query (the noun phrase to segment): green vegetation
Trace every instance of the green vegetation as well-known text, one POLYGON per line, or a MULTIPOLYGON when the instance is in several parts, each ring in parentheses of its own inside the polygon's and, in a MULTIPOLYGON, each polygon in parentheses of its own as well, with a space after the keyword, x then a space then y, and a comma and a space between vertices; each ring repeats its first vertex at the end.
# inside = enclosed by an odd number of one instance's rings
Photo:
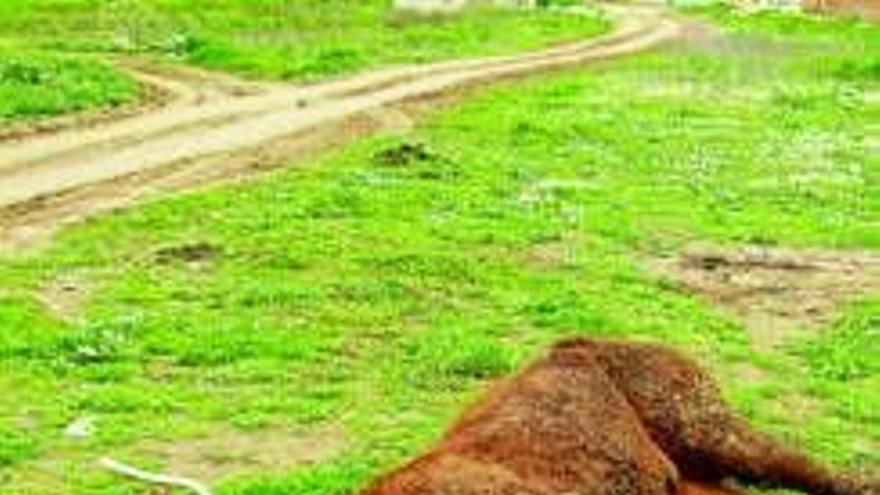
POLYGON ((823 378, 829 378, 844 382, 856 379, 862 379, 880 375, 880 362, 876 358, 880 353, 880 302, 874 301, 861 308, 856 308, 831 331, 814 340, 805 342, 803 349, 811 374, 823 378))
POLYGON ((96 61, 94 55, 117 53, 157 56, 214 69, 231 71, 255 78, 292 79, 312 79, 354 72, 382 65, 424 62, 481 55, 511 53, 540 47, 551 43, 594 36, 605 31, 610 25, 599 16, 570 15, 542 10, 531 12, 477 8, 452 16, 421 17, 391 12, 385 0, 302 1, 256 0, 5 0, 0 3, 0 41, 10 45, 0 44, 0 127, 8 121, 116 105, 132 101, 137 96, 133 82, 96 61))
POLYGON ((608 23, 596 16, 569 15, 540 10, 532 12, 477 8, 456 15, 423 17, 391 12, 385 0, 346 0, 331 2, 324 0, 204 0, 197 2, 181 0, 116 0, 110 1, 76 0, 6 0, 0 8, 0 37, 26 38, 38 46, 69 50, 141 52, 167 55, 210 68, 229 70, 250 76, 289 79, 311 78, 346 73, 385 64, 421 62, 478 55, 515 52, 565 40, 588 37, 604 31, 608 23))
POLYGON ((259 16, 259 2, 247 4, 251 10, 242 16, 249 23, 228 29, 228 12, 217 12, 218 23, 182 21, 187 26, 186 47, 178 51, 184 60, 211 68, 229 70, 251 76, 281 79, 296 79, 322 77, 352 72, 379 65, 426 62, 479 55, 509 53, 537 48, 549 43, 595 36, 607 30, 607 23, 599 18, 541 11, 525 12, 484 8, 471 10, 449 17, 427 17, 388 13, 384 2, 359 2, 348 2, 344 7, 320 1, 308 10, 298 6, 280 20, 270 15, 259 16))
POLYGON ((189 439, 229 432, 333 430, 343 447, 325 460, 279 473, 259 472, 219 483, 220 493, 229 495, 344 494, 432 441, 487 379, 508 373, 557 338, 573 333, 646 339, 674 344, 699 356, 721 377, 734 404, 761 426, 833 463, 876 470, 880 464, 880 377, 876 364, 878 306, 876 298, 851 307, 832 330, 817 333, 807 330, 780 348, 756 349, 739 322, 645 270, 645 257, 675 253, 689 242, 878 249, 877 155, 871 153, 870 131, 877 122, 877 107, 867 103, 879 88, 871 70, 840 70, 878 54, 880 29, 853 23, 846 28, 801 18, 738 18, 712 13, 733 31, 685 47, 605 65, 600 70, 551 77, 487 92, 432 119, 406 136, 374 138, 323 158, 312 166, 287 171, 250 183, 169 199, 67 229, 46 251, 0 262, 0 480, 11 493, 132 494, 139 490, 94 469, 93 459, 105 453, 160 469, 162 460, 144 449, 148 438, 186 444, 189 439), (62 439, 63 426, 84 415, 96 419, 96 436, 79 442, 62 439), (425 153, 401 153, 401 143, 422 143, 425 153), (755 370, 758 379, 744 380, 743 369, 755 370), (790 404, 806 404, 794 420, 790 404))
POLYGON ((42 51, 16 49, 9 47, 0 46, 0 126, 13 121, 129 103, 137 98, 138 88, 132 80, 121 76, 105 65, 91 58, 52 54, 42 51))

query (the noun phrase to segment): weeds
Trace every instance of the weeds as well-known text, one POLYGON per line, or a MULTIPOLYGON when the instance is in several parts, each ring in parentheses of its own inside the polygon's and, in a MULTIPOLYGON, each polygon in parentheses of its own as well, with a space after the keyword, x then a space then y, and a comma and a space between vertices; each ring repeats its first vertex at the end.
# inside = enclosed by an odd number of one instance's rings
POLYGON ((721 377, 735 406, 762 427, 830 462, 875 472, 880 460, 880 389, 874 355, 876 305, 869 302, 844 309, 838 326, 767 349, 755 348, 740 322, 647 271, 640 261, 646 256, 675 253, 692 242, 731 245, 758 243, 793 247, 877 249, 877 202, 868 182, 877 165, 863 141, 874 113, 865 105, 841 106, 841 93, 862 102, 870 86, 847 84, 825 65, 866 56, 875 31, 841 32, 801 26, 768 46, 762 21, 718 16, 719 22, 736 24, 736 32, 706 43, 602 65, 598 70, 550 77, 489 91, 434 117, 402 138, 377 137, 322 157, 314 167, 286 171, 251 183, 189 194, 97 219, 63 232, 45 252, 0 262, 0 292, 0 326, 7 351, 0 354, 0 435, 15 435, 0 451, 1 472, 13 494, 49 477, 72 493, 124 494, 128 490, 90 467, 101 454, 139 455, 139 443, 153 438, 171 442, 230 428, 337 426, 350 442, 336 458, 281 474, 254 473, 219 483, 222 494, 347 493, 429 444, 489 379, 506 374, 562 336, 578 334, 665 342, 696 355, 721 377), (105 274, 74 322, 55 321, 34 295, 48 282, 86 267, 105 274), (63 452, 67 462, 58 468, 39 453, 60 451, 62 426, 83 415, 95 415, 97 436, 63 452), (416 143, 432 157, 406 150, 407 166, 384 166, 376 160, 405 143, 416 143), (441 181, 422 172, 435 165, 444 169, 441 181), (837 50, 823 57, 814 56, 831 42, 837 50))
POLYGON ((139 96, 139 89, 134 81, 120 75, 106 65, 93 59, 11 48, 0 46, 0 126, 14 120, 26 119, 96 108, 119 106, 133 101, 139 96))

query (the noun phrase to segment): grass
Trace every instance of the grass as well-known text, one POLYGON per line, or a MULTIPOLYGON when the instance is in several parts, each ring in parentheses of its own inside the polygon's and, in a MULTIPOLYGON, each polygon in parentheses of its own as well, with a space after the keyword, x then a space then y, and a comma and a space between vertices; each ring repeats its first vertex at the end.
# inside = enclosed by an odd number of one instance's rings
POLYGON ((415 63, 479 55, 517 52, 564 40, 593 36, 606 30, 609 23, 597 16, 568 15, 544 10, 527 12, 477 7, 453 16, 418 16, 392 12, 384 0, 303 1, 253 0, 116 0, 108 2, 85 0, 7 0, 0 8, 0 37, 27 38, 31 44, 56 49, 79 51, 119 51, 164 55, 206 67, 232 71, 258 78, 295 79, 323 77, 351 72, 386 64, 415 63))
POLYGON ((876 26, 763 16, 740 18, 714 11, 704 14, 729 27, 729 33, 692 46, 603 65, 600 70, 550 77, 489 91, 434 117, 406 136, 371 138, 302 167, 243 184, 173 198, 69 228, 41 253, 0 261, 0 481, 9 493, 132 494, 139 490, 95 470, 91 460, 106 453, 160 469, 163 461, 143 450, 145 440, 181 441, 222 431, 338 428, 346 447, 331 459, 279 473, 256 473, 220 483, 221 495, 344 494, 432 442, 488 379, 511 372, 555 339, 574 333, 661 341, 690 351, 721 377, 732 403, 759 425, 833 464, 875 471, 880 467, 880 377, 876 365, 878 303, 876 293, 844 311, 838 324, 819 333, 805 332, 779 349, 754 349, 740 322, 646 271, 641 258, 672 253, 693 242, 877 250, 880 197, 875 189, 878 164, 870 135, 877 121, 877 107, 867 103, 878 82, 872 71, 841 69, 875 56, 880 38, 876 26), (55 315, 44 302, 49 285, 88 292, 84 304, 65 317, 55 315), (84 415, 96 419, 97 435, 79 443, 61 438, 63 426, 84 415), (386 158, 403 143, 422 143, 427 156, 399 165, 386 158), (761 380, 741 380, 743 367, 760 371, 761 380), (791 404, 801 405, 794 422, 791 404))
POLYGON ((42 117, 91 109, 119 106, 137 100, 139 89, 134 81, 119 74, 109 67, 93 58, 57 54, 40 50, 23 49, 0 45, 0 126, 22 120, 32 120, 42 117))
POLYGON ((39 0, 4 0, 0 5, 0 123, 128 103, 138 97, 132 81, 95 60, 107 54, 130 54, 159 57, 262 79, 299 80, 325 78, 392 64, 422 63, 439 60, 524 51, 563 41, 599 35, 609 29, 609 23, 599 16, 570 15, 544 10, 531 12, 475 8, 456 15, 423 17, 390 12, 386 0, 303 1, 253 0, 39 0))

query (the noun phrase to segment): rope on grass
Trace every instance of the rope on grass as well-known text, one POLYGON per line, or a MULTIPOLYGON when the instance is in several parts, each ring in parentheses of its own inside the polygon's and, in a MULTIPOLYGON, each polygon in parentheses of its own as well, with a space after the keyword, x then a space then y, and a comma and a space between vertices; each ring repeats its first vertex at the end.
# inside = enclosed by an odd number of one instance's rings
POLYGON ((104 468, 120 476, 134 479, 145 483, 186 489, 198 495, 212 495, 212 492, 203 484, 194 480, 182 477, 167 475, 150 473, 125 464, 111 458, 103 458, 98 462, 104 468))

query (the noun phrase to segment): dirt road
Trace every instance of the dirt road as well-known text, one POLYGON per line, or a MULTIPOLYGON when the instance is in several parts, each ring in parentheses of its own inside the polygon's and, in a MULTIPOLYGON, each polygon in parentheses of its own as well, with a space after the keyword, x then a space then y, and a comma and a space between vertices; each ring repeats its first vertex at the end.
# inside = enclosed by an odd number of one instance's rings
POLYGON ((62 223, 78 220, 98 211, 129 203, 163 189, 176 190, 239 175, 264 166, 252 157, 268 158, 267 150, 283 151, 288 158, 317 149, 348 134, 356 136, 366 128, 356 120, 382 115, 367 127, 382 127, 395 118, 394 108, 472 86, 641 51, 677 37, 681 30, 680 24, 662 16, 661 11, 651 7, 612 8, 617 28, 607 36, 527 54, 448 62, 421 66, 388 69, 314 85, 292 86, 246 83, 222 76, 208 76, 196 70, 182 69, 163 71, 151 66, 128 63, 124 66, 144 82, 165 95, 162 105, 123 118, 0 141, 0 249, 17 249, 34 243, 62 223))

